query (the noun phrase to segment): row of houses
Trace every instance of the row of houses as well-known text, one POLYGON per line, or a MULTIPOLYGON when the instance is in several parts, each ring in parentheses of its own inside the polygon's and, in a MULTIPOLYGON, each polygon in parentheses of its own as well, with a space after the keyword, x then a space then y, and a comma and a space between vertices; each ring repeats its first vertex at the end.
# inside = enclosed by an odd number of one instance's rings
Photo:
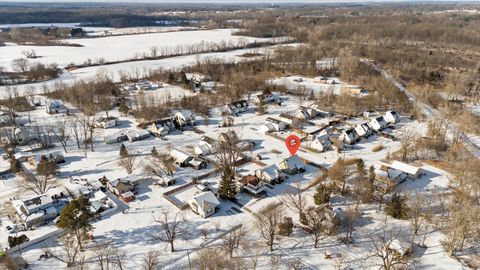
POLYGON ((150 133, 148 131, 141 129, 132 129, 128 130, 122 130, 113 134, 104 137, 103 139, 106 144, 112 144, 119 143, 125 141, 133 142, 143 140, 149 137, 150 137, 150 133))
POLYGON ((341 135, 341 140, 348 144, 353 144, 360 139, 368 136, 374 132, 380 131, 386 128, 390 124, 396 123, 400 120, 400 116, 397 112, 393 111, 388 111, 382 116, 372 117, 368 122, 362 123, 353 128, 348 128, 343 131, 341 135))
POLYGON ((136 83, 130 83, 123 85, 121 89, 125 91, 145 90, 154 90, 163 87, 162 83, 157 82, 153 82, 146 80, 142 80, 136 83))

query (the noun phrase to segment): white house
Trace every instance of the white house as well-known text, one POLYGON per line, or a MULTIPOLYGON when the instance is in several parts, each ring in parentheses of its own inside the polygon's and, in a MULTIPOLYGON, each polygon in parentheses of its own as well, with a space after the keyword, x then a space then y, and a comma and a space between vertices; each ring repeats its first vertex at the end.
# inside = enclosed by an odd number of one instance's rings
POLYGON ((310 147, 311 148, 319 151, 322 152, 326 151, 330 149, 332 144, 331 142, 328 134, 323 134, 325 135, 320 135, 314 138, 315 139, 311 142, 310 147))
POLYGON ((118 196, 122 194, 127 192, 131 192, 135 189, 135 185, 130 181, 126 179, 118 179, 116 180, 108 181, 107 184, 107 188, 113 193, 118 196))
POLYGON ((35 141, 40 141, 40 140, 37 135, 33 130, 22 127, 17 128, 13 127, 5 127, 4 130, 3 135, 0 139, 1 143, 4 144, 10 144, 12 141, 14 136, 15 138, 15 142, 13 143, 20 145, 25 145, 35 141))
POLYGON ((387 124, 391 124, 399 122, 400 116, 396 111, 390 110, 391 111, 387 111, 384 116, 384 119, 387 124))
POLYGON ((259 127, 259 131, 263 133, 272 132, 276 131, 275 130, 275 128, 273 124, 269 123, 267 123, 263 124, 263 125, 259 127))
POLYGON ((103 139, 106 144, 111 144, 118 143, 123 141, 128 140, 128 137, 125 131, 121 131, 114 134, 104 137, 103 139))
POLYGON ((193 150, 195 154, 200 155, 205 155, 203 156, 210 154, 210 149, 206 142, 202 141, 200 141, 198 145, 194 146, 194 148, 193 150))
POLYGON ((300 108, 292 115, 296 118, 301 120, 305 120, 310 119, 312 118, 308 112, 304 108, 300 108))
POLYGON ((242 177, 239 181, 243 190, 254 196, 258 196, 266 192, 266 188, 263 181, 255 175, 247 175, 242 177))
POLYGON ((368 124, 372 130, 379 131, 385 128, 387 124, 383 116, 379 116, 371 119, 368 124))
POLYGON ((193 199, 189 202, 190 208, 191 206, 192 211, 200 215, 201 217, 206 218, 210 216, 219 210, 220 205, 219 201, 211 191, 208 191, 201 193, 194 196, 193 199))
POLYGON ((69 111, 67 107, 59 100, 51 100, 46 102, 46 109, 47 113, 52 114, 68 113, 69 111))
POLYGON ((191 111, 187 110, 184 110, 177 112, 172 116, 172 120, 174 124, 177 128, 194 125, 194 117, 191 111))
POLYGON ((296 155, 293 156, 283 160, 279 165, 280 170, 285 173, 289 174, 293 174, 302 173, 305 171, 305 163, 296 155))
POLYGON ((243 112, 247 111, 249 107, 248 102, 245 100, 241 100, 239 101, 230 103, 230 104, 225 105, 225 107, 224 111, 230 114, 234 114, 233 115, 243 112))
POLYGON ((188 165, 197 170, 199 170, 207 168, 208 164, 207 161, 198 157, 195 157, 189 161, 188 164, 188 165))
POLYGON ((369 125, 368 127, 368 123, 362 123, 364 124, 359 124, 355 127, 355 131, 358 136, 361 137, 367 136, 371 134, 371 131, 369 125))
POLYGON ((353 128, 348 128, 350 129, 343 130, 340 136, 340 140, 348 144, 354 144, 358 137, 357 138, 357 134, 353 128))
POLYGON ((276 100, 275 96, 270 92, 266 92, 266 93, 259 94, 254 97, 254 102, 255 104, 264 103, 264 104, 267 103, 275 102, 276 100))
POLYGON ((273 130, 271 130, 277 132, 284 131, 288 126, 289 125, 285 122, 275 118, 269 117, 265 120, 267 122, 264 124, 268 124, 268 126, 272 126, 273 128, 273 130))
POLYGON ((186 167, 193 158, 191 155, 181 150, 177 149, 173 149, 170 153, 170 155, 173 159, 176 164, 181 167, 186 167))
POLYGON ((255 170, 255 175, 260 179, 265 182, 272 184, 281 182, 283 181, 283 177, 280 169, 277 165, 273 164, 273 165, 268 166, 261 169, 255 170))
POLYGON ((15 209, 21 219, 26 227, 39 224, 52 219, 59 215, 61 210, 67 203, 66 201, 62 199, 64 196, 63 192, 59 188, 55 188, 50 190, 46 193, 34 196, 27 199, 14 201, 12 202, 15 209))
POLYGON ((212 154, 216 153, 219 149, 219 145, 218 141, 206 136, 202 136, 198 145, 194 147, 194 150, 195 154, 200 155, 205 155, 212 154))
POLYGON ((150 125, 147 129, 150 133, 157 137, 161 137, 166 135, 174 128, 174 124, 170 118, 167 118, 156 121, 150 125))
POLYGON ((118 118, 112 117, 100 117, 96 122, 96 126, 99 127, 106 129, 114 127, 118 125, 118 118))
POLYGON ((62 151, 52 151, 52 152, 41 154, 37 154, 28 158, 27 159, 31 165, 36 167, 40 162, 42 159, 46 159, 48 161, 53 161, 56 163, 61 163, 65 161, 62 151))
POLYGON ((133 130, 128 130, 126 134, 127 137, 130 142, 139 141, 147 138, 150 137, 150 133, 148 131, 141 129, 131 129, 133 130))
POLYGON ((294 127, 296 128, 299 127, 301 120, 301 119, 296 117, 296 116, 284 113, 281 113, 279 116, 279 120, 287 124, 287 126, 294 127))
POLYGON ((393 180, 397 180, 395 181, 400 182, 408 178, 414 180, 419 178, 421 174, 421 168, 417 167, 398 161, 393 161, 388 167, 387 169, 388 177, 393 180))

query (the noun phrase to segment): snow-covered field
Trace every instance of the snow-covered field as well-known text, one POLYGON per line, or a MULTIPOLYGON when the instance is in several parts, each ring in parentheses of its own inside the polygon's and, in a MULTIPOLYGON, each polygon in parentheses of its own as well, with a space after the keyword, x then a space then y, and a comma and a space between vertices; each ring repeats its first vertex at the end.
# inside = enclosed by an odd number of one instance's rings
POLYGON ((64 67, 71 63, 78 64, 82 64, 90 59, 93 63, 102 58, 107 61, 119 61, 134 58, 135 56, 142 57, 144 54, 149 56, 151 47, 158 47, 160 53, 164 47, 170 50, 180 46, 208 43, 232 42, 236 43, 243 40, 248 43, 257 40, 268 40, 256 38, 236 36, 232 36, 233 29, 215 29, 213 30, 181 31, 174 32, 131 35, 93 38, 73 39, 65 40, 66 43, 79 44, 84 47, 60 46, 27 46, 11 45, 0 47, 0 66, 11 69, 12 60, 19 58, 24 58, 23 51, 33 49, 40 58, 29 60, 31 62, 41 62, 46 64, 55 63, 62 67, 64 67))
MULTIPOLYGON (((247 61, 250 59, 239 56, 247 52, 258 52, 264 54, 269 53, 278 46, 290 46, 288 45, 275 45, 267 48, 245 49, 235 50, 226 52, 210 53, 173 57, 157 60, 148 60, 123 63, 100 66, 96 66, 76 69, 71 71, 66 71, 57 79, 39 83, 23 84, 14 86, 21 94, 27 89, 33 87, 39 92, 43 86, 49 87, 53 87, 55 83, 63 82, 64 83, 70 83, 76 80, 87 80, 93 78, 96 74, 101 73, 109 75, 114 81, 118 81, 120 78, 120 71, 129 74, 133 73, 146 74, 151 70, 160 69, 181 69, 182 67, 194 65, 195 63, 207 60, 220 60, 226 62, 234 63, 240 61, 247 61)), ((0 86, 0 97, 5 96, 9 87, 5 86, 0 86)), ((2 50, 0 46, 0 51, 2 50)))

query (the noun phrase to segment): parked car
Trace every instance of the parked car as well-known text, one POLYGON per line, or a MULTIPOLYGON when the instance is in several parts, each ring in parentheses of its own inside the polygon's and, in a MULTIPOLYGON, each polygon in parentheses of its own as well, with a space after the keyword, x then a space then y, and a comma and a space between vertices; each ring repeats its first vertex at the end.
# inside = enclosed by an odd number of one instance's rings
POLYGON ((4 230, 9 234, 12 234, 17 232, 16 228, 9 225, 5 226, 4 230))

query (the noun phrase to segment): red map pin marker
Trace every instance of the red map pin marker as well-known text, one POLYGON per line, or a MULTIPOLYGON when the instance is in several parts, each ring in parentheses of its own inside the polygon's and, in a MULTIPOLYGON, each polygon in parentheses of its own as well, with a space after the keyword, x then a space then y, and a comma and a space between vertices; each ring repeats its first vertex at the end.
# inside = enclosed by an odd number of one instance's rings
POLYGON ((287 137, 286 142, 287 149, 288 149, 292 156, 294 156, 298 149, 299 149, 301 141, 300 142, 300 138, 295 135, 291 135, 287 137))

